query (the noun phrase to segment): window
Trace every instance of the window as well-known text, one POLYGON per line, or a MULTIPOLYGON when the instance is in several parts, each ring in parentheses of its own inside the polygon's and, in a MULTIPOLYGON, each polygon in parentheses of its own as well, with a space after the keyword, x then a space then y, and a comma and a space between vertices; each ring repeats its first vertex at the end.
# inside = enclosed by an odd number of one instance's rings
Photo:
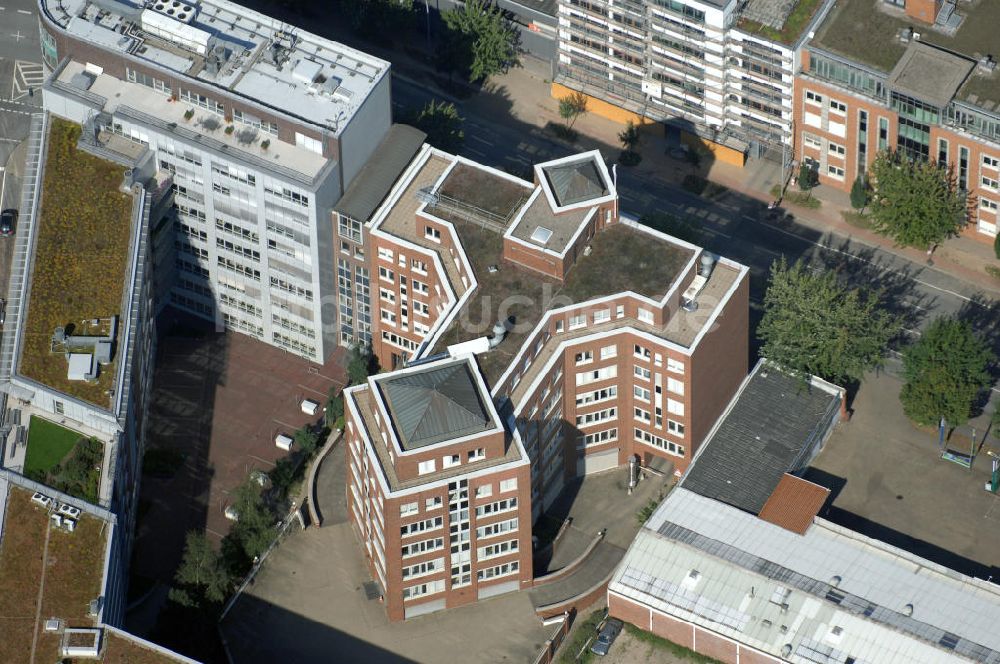
POLYGON ((413 271, 419 274, 426 275, 427 273, 427 266, 426 262, 419 260, 415 259, 411 259, 411 267, 413 271))
POLYGON ((418 474, 422 475, 430 473, 435 472, 436 468, 436 464, 435 460, 431 459, 432 460, 421 461, 418 465, 418 474))
POLYGON ((518 551, 519 543, 517 539, 510 540, 477 548, 477 560, 483 560, 511 553, 518 551))
POLYGON ((667 387, 668 391, 681 395, 685 394, 684 393, 684 384, 682 381, 675 379, 671 377, 667 377, 667 387))
POLYGON ((575 363, 578 365, 588 363, 593 360, 593 355, 592 351, 584 351, 575 354, 575 363))
POLYGON ((641 359, 650 360, 650 350, 639 345, 635 343, 634 348, 634 355, 641 359))
POLYGON ((479 581, 505 576, 517 573, 519 569, 519 561, 511 562, 478 571, 477 576, 479 581))
POLYGON ((477 487, 475 497, 480 498, 490 497, 492 494, 492 484, 485 484, 477 487))
POLYGON ((828 165, 827 169, 829 176, 835 179, 843 180, 845 172, 843 168, 832 165, 828 165))
POLYGON ((599 445, 617 440, 618 436, 617 427, 584 435, 582 440, 584 447, 587 447, 599 445))
POLYGON ((668 398, 667 401, 667 411, 672 414, 680 416, 684 416, 684 403, 668 398))
POLYGON ((576 385, 578 386, 617 377, 617 365, 613 365, 592 371, 581 372, 576 374, 576 385))
POLYGON ((405 600, 417 597, 443 592, 445 588, 445 583, 443 579, 427 582, 426 583, 408 587, 403 589, 403 599, 405 600))
POLYGON ((828 143, 828 151, 830 155, 839 156, 844 156, 846 152, 845 147, 832 142, 828 143))
POLYGON ((54 401, 54 410, 56 414, 64 414, 64 402, 60 401, 54 401))
POLYGON ((415 577, 424 576, 440 571, 444 568, 444 558, 437 558, 427 561, 418 563, 414 565, 402 568, 402 578, 406 579, 415 577))
POLYGON ((633 367, 634 376, 639 379, 648 381, 651 377, 651 373, 650 369, 644 367, 638 366, 633 367))
POLYGON ((492 514, 496 514, 517 509, 518 501, 517 497, 510 498, 501 500, 476 507, 476 517, 482 517, 492 514))
POLYGON ((405 557, 413 556, 445 548, 443 538, 433 538, 413 543, 401 547, 402 556, 405 557))
POLYGON ((985 176, 981 176, 981 183, 982 187, 996 191, 1000 186, 1000 182, 996 179, 985 176))
POLYGON ((647 423, 651 422, 651 417, 650 412, 640 408, 636 407, 634 410, 634 419, 647 423))
POLYGON ((456 454, 452 455, 445 455, 442 459, 443 468, 450 468, 455 466, 460 465, 461 461, 460 459, 460 455, 456 454))
POLYGON ((675 435, 679 437, 683 437, 685 429, 684 425, 675 421, 667 419, 667 429, 670 433, 675 435))
POLYGON ((378 270, 380 279, 386 281, 390 283, 394 283, 394 272, 384 267, 379 266, 378 270))
POLYGON ((477 539, 481 539, 490 537, 509 532, 516 531, 518 527, 518 519, 514 518, 509 520, 499 522, 476 528, 476 535, 477 539))
POLYGON ((823 96, 817 93, 807 90, 805 92, 805 97, 807 101, 818 104, 822 104, 823 100, 823 96))
POLYGON ((673 442, 637 428, 634 431, 635 440, 660 449, 665 451, 670 454, 677 456, 684 456, 686 448, 673 442))
POLYGON ((395 293, 392 291, 385 288, 379 288, 380 295, 380 299, 390 303, 395 303, 395 293))
POLYGON ((382 247, 378 247, 378 257, 391 263, 394 258, 394 254, 392 250, 382 247))
POLYGON ((593 320, 595 324, 606 322, 610 320, 610 310, 598 310, 593 312, 593 320))
POLYGON ((878 150, 882 151, 888 148, 888 140, 889 122, 888 118, 883 117, 879 117, 878 120, 879 133, 878 140, 878 150))
POLYGON ((576 416, 576 426, 587 426, 617 418, 617 407, 605 409, 576 416))
POLYGON ((419 521, 405 525, 400 527, 401 536, 405 536, 426 531, 432 530, 443 527, 443 517, 439 516, 427 520, 419 521))
POLYGON ((480 460, 485 458, 485 448, 476 448, 478 449, 468 451, 467 457, 469 462, 480 460))
POLYGON ((515 491, 517 488, 517 478, 509 478, 511 479, 502 480, 499 485, 499 489, 500 493, 503 493, 511 491, 515 491))
POLYGON ((980 198, 980 209, 992 212, 996 212, 998 205, 997 203, 989 199, 985 198, 980 198))
POLYGON ((989 168, 996 169, 1000 168, 1000 158, 998 158, 986 155, 982 155, 982 166, 989 168))
POLYGON ((829 105, 831 111, 836 112, 843 114, 847 112, 847 107, 844 103, 831 99, 830 98, 829 105))
POLYGON ((969 151, 968 147, 960 146, 959 151, 958 185, 959 190, 966 191, 968 188, 969 151))
POLYGON ((400 516, 402 517, 411 515, 419 512, 418 503, 416 502, 408 502, 400 505, 400 516))
POLYGON ((600 360, 610 359, 616 357, 617 348, 614 344, 609 346, 605 346, 600 349, 600 360))
POLYGON ((569 323, 569 329, 572 330, 581 328, 586 326, 587 322, 586 315, 584 314, 579 314, 571 317, 569 323))
POLYGON ((803 142, 806 147, 812 148, 818 150, 822 150, 822 143, 821 139, 814 135, 807 132, 803 132, 803 142))
POLYGON ((637 319, 641 322, 652 324, 654 320, 652 311, 643 308, 639 308, 637 312, 637 319))
POLYGON ((436 242, 440 242, 440 236, 441 238, 440 230, 432 226, 427 225, 429 226, 425 226, 425 238, 429 239, 436 242))
POLYGON ((321 141, 303 134, 299 132, 295 132, 295 137, 296 145, 304 148, 317 154, 322 155, 323 153, 323 145, 321 141))
POLYGON ((442 506, 442 498, 438 496, 437 497, 427 498, 425 501, 425 511, 427 511, 439 508, 442 506))
POLYGON ((667 369, 668 371, 680 374, 684 374, 685 370, 685 367, 683 362, 668 357, 667 362, 667 369))
POLYGON ((651 399, 651 393, 649 389, 642 387, 638 386, 634 386, 634 397, 642 401, 649 402, 651 399))
POLYGON ((576 405, 579 406, 611 399, 617 397, 617 385, 581 394, 576 397, 576 405))
POLYGON ((382 308, 380 311, 381 316, 380 317, 382 321, 391 325, 395 326, 397 319, 395 313, 382 308))

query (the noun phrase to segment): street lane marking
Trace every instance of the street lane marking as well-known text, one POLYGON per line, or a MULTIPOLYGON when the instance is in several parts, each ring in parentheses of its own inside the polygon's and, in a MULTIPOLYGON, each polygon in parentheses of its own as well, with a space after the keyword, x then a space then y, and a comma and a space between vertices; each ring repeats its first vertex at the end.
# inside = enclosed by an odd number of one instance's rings
POLYGON ((32 15, 32 11, 22 9, 18 9, 17 12, 21 14, 28 15, 32 15))
POLYGON ((935 290, 954 296, 966 302, 973 303, 982 308, 984 305, 963 294, 954 291, 925 281, 916 277, 906 275, 901 271, 897 269, 880 266, 869 260, 840 249, 807 239, 778 227, 762 222, 761 225, 802 241, 832 252, 838 253, 858 261, 863 262, 878 268, 884 272, 889 272, 899 274, 906 277, 914 282, 935 290))

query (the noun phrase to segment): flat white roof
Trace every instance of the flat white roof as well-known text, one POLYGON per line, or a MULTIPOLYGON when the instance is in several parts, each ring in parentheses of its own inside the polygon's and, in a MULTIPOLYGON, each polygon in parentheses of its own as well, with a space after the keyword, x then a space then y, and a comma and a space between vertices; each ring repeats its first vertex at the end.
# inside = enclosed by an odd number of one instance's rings
POLYGON ((337 135, 358 110, 371 91, 389 71, 390 63, 342 44, 311 34, 226 0, 214 0, 183 4, 194 11, 193 16, 185 14, 182 21, 163 12, 154 1, 131 3, 124 0, 39 0, 42 11, 74 38, 221 89, 297 119, 327 128, 337 135))

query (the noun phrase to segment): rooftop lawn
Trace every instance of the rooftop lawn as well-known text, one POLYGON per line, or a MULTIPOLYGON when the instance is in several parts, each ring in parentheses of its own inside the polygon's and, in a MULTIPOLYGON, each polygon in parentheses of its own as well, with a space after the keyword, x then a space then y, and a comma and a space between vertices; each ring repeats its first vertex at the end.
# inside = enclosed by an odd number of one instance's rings
POLYGON ((132 197, 120 191, 123 167, 76 150, 80 126, 52 117, 43 183, 40 218, 36 222, 37 239, 19 373, 75 397, 103 407, 109 407, 110 399, 106 392, 114 386, 115 363, 103 366, 97 382, 70 381, 67 376, 68 364, 64 355, 51 353, 50 341, 56 327, 81 324, 85 320, 121 314, 131 229, 132 197))
POLYGON ((532 189, 485 170, 460 162, 451 171, 439 188, 440 194, 470 206, 476 207, 503 218, 508 218, 530 196, 532 189))
POLYGON ((62 461, 74 446, 83 436, 79 433, 66 428, 40 417, 31 416, 28 431, 28 440, 24 472, 28 476, 38 472, 45 473, 62 461))
MULTIPOLYGON (((31 649, 37 609, 38 590, 42 574, 42 556, 49 517, 45 509, 30 502, 31 493, 18 489, 12 489, 9 493, 6 507, 5 524, 0 541, 0 604, 3 608, 4 619, 0 621, 0 662, 22 662, 31 649)), ((57 661, 52 657, 48 661, 57 661)))
POLYGON ((153 650, 134 640, 113 633, 105 632, 106 646, 104 655, 101 661, 105 664, 175 664, 180 660, 153 650))
POLYGON ((811 22, 824 0, 800 0, 796 6, 792 9, 784 23, 781 30, 776 30, 769 26, 747 19, 741 19, 736 26, 742 31, 790 46, 794 45, 811 22))

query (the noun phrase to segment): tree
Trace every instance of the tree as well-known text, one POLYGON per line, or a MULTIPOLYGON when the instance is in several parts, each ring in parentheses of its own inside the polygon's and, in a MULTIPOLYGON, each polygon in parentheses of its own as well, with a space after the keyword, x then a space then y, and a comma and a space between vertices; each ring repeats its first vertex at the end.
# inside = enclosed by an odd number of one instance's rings
POLYGON ((998 233, 995 238, 994 243, 994 249, 996 257, 1000 260, 1000 233, 998 233))
POLYGON ((365 38, 384 43, 412 28, 415 23, 415 16, 413 0, 352 0, 341 4, 354 31, 365 38))
POLYGON ((326 426, 331 427, 338 419, 344 415, 344 403, 342 394, 340 388, 332 387, 329 393, 324 416, 326 426))
POLYGON ((586 112, 587 102, 587 96, 580 92, 574 92, 559 100, 559 114, 567 123, 567 129, 571 129, 580 115, 586 112))
POLYGON ((984 341, 977 337, 969 323, 952 318, 938 318, 929 325, 918 340, 903 351, 904 383, 900 396, 906 415, 917 424, 931 426, 938 424, 942 417, 952 426, 964 424, 970 418, 975 400, 992 383, 988 368, 995 358, 984 341))
POLYGON ((369 375, 375 372, 375 362, 370 350, 367 346, 356 345, 349 350, 348 369, 348 378, 350 386, 365 383, 369 375))
POLYGON ((187 588, 197 588, 205 599, 213 603, 219 603, 224 600, 232 584, 232 579, 222 560, 220 554, 214 549, 204 533, 188 531, 182 561, 175 575, 175 580, 183 586, 178 591, 175 601, 187 606, 200 604, 194 594, 187 588))
POLYGON ((838 383, 859 382, 866 371, 880 365, 889 342, 901 329, 900 319, 881 308, 881 294, 861 289, 852 289, 840 283, 833 272, 813 273, 800 260, 790 267, 782 257, 772 264, 764 305, 764 314, 757 333, 763 344, 761 354, 800 376, 813 375, 838 383))
POLYGON ((638 128, 632 120, 629 120, 624 130, 617 135, 625 151, 630 153, 634 152, 640 141, 640 136, 638 128))
POLYGON ((317 448, 319 441, 319 436, 310 426, 306 425, 295 431, 293 437, 295 442, 306 455, 311 455, 317 448))
POLYGON ((870 196, 870 191, 866 180, 863 175, 859 175, 855 180, 850 191, 850 201, 853 208, 859 212, 863 211, 869 202, 870 196))
POLYGON ((966 201, 947 168, 926 160, 912 160, 904 158, 897 152, 888 151, 878 154, 872 168, 874 188, 869 216, 876 231, 888 235, 900 244, 926 249, 957 233, 966 216, 966 201))
POLYGON ((640 223, 654 229, 690 243, 697 244, 701 239, 701 229, 689 219, 662 212, 651 212, 640 216, 640 223))
POLYGON ((462 5, 442 14, 445 26, 444 48, 440 49, 438 61, 448 69, 467 73, 470 82, 479 82, 495 74, 506 72, 510 67, 518 64, 519 32, 506 13, 494 4, 485 0, 469 0, 462 5))
POLYGON ((233 493, 233 502, 238 518, 231 531, 230 535, 248 559, 253 560, 262 554, 272 542, 275 534, 276 518, 265 502, 261 486, 248 477, 233 493))
POLYGON ((459 115, 454 103, 432 100, 409 121, 416 127, 427 134, 427 142, 436 147, 447 152, 454 153, 460 152, 464 143, 463 119, 459 115))
POLYGON ((798 185, 801 190, 808 193, 819 184, 818 173, 814 166, 808 162, 803 162, 800 167, 798 178, 798 185))

